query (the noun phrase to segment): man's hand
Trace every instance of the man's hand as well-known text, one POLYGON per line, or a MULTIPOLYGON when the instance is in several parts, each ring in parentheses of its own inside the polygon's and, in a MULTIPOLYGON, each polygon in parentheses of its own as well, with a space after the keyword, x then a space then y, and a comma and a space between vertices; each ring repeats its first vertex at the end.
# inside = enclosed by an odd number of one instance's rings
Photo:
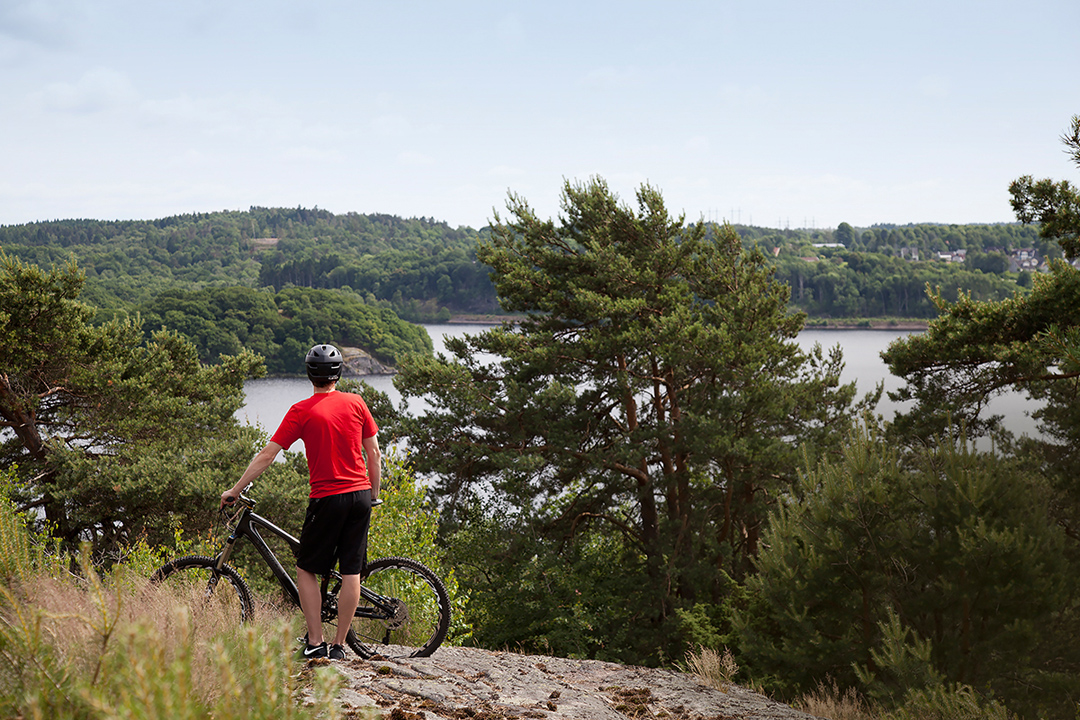
POLYGON ((221 508, 234 505, 241 495, 241 494, 247 490, 250 484, 242 484, 239 482, 221 495, 221 508))

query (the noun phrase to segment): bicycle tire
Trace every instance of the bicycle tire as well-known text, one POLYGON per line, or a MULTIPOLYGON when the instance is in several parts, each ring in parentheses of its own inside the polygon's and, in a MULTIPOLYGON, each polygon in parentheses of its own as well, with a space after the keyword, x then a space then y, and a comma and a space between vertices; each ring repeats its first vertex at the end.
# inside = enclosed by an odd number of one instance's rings
POLYGON ((254 605, 250 588, 235 569, 227 565, 218 568, 216 559, 204 556, 185 556, 168 562, 151 575, 151 583, 167 588, 176 593, 178 602, 186 602, 196 614, 204 614, 211 610, 227 622, 239 612, 241 622, 251 621, 254 616, 254 605), (234 592, 221 591, 220 582, 223 577, 234 592))
POLYGON ((353 619, 346 640, 350 647, 362 658, 382 657, 428 657, 439 647, 445 638, 450 625, 451 609, 448 595, 442 582, 434 572, 420 562, 408 558, 390 557, 368 563, 363 584, 367 589, 392 600, 394 616, 378 619, 359 617, 368 603, 362 598, 357 614, 353 619))

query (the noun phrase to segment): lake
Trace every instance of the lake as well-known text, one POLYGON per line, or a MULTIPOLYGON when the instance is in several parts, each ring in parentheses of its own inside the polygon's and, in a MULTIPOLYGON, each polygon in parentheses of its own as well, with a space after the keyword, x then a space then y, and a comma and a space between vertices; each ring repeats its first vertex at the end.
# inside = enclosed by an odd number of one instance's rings
MULTIPOLYGON (((903 382, 889 373, 879 354, 893 341, 908 336, 912 331, 896 330, 829 330, 812 329, 801 332, 798 343, 807 350, 819 342, 825 350, 837 344, 842 347, 845 364, 842 382, 856 382, 860 395, 872 391, 878 382, 884 381, 886 392, 902 388, 903 382)), ((269 433, 273 433, 291 404, 311 395, 311 384, 304 378, 270 378, 248 381, 245 385, 246 405, 237 412, 238 419, 249 424, 259 425, 269 433)), ((1016 433, 1036 434, 1034 422, 1027 413, 1037 405, 1014 393, 997 398, 990 404, 990 411, 1004 415, 1006 427, 1016 433)), ((432 340, 436 352, 445 352, 445 340, 450 337, 482 332, 491 327, 486 325, 446 324, 425 326, 432 340)), ((393 387, 392 376, 366 376, 361 378, 374 388, 386 393, 397 407, 402 395, 393 387)), ((881 414, 890 418, 900 406, 884 397, 876 410, 881 414)), ((421 401, 409 407, 414 412, 423 405, 421 401)), ((301 450, 298 443, 292 450, 301 450)))

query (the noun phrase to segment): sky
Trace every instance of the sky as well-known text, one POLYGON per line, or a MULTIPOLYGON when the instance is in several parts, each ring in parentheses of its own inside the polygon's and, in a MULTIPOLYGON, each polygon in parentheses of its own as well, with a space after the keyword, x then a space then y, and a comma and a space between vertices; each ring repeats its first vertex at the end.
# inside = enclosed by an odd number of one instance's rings
POLYGON ((1078 182, 1080 172, 1059 140, 1080 108, 1080 3, 1075 0, 948 0, 889 2, 806 0, 455 2, 332 0, 0 0, 0 225, 73 218, 146 219, 257 206, 322 208, 335 213, 384 213, 479 228, 506 214, 508 194, 523 197, 540 217, 558 219, 563 186, 600 177, 630 206, 643 183, 660 190, 672 215, 777 228, 834 228, 839 224, 1013 222, 1007 185, 1022 174, 1078 182))

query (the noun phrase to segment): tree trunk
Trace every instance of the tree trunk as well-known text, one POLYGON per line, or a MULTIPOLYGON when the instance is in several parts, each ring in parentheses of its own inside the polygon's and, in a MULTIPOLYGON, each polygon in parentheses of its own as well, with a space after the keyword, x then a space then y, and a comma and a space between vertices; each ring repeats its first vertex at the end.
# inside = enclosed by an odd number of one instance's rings
POLYGON ((7 373, 0 375, 0 415, 5 421, 4 425, 12 430, 22 445, 33 458, 44 463, 46 459, 44 444, 38 431, 35 414, 32 408, 24 407, 11 386, 9 377, 7 373))

